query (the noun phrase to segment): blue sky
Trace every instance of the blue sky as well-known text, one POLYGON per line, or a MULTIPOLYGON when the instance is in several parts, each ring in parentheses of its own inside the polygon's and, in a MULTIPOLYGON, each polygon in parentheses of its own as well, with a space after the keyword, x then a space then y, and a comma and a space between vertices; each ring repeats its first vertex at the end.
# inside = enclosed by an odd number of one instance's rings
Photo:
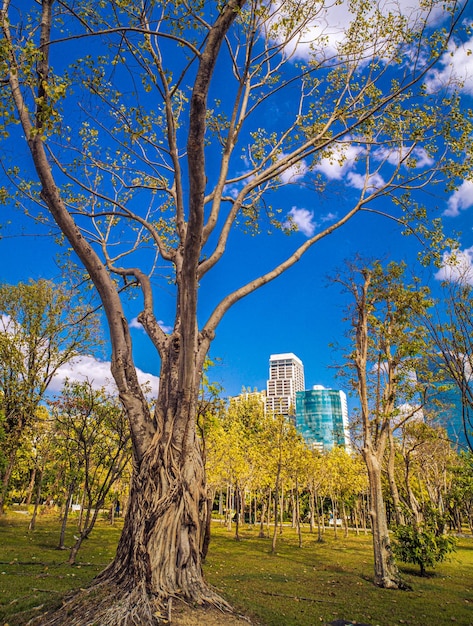
MULTIPOLYGON (((269 356, 276 353, 293 352, 304 362, 307 389, 316 384, 339 388, 334 367, 341 357, 329 345, 342 341, 344 298, 328 279, 345 260, 356 254, 389 260, 405 260, 435 290, 442 275, 421 267, 416 260, 418 245, 415 239, 403 237, 394 222, 377 216, 361 213, 339 230, 315 245, 299 262, 282 276, 235 305, 220 324, 210 355, 220 361, 210 378, 221 383, 225 394, 234 395, 240 392, 242 386, 263 389, 267 381, 269 356)), ((342 212, 359 185, 355 163, 356 148, 350 147, 343 165, 327 161, 320 163, 319 172, 334 185, 326 194, 308 198, 299 185, 306 174, 304 164, 287 175, 281 201, 284 212, 292 217, 299 231, 289 236, 279 232, 253 237, 237 230, 231 237, 228 254, 224 262, 202 281, 200 297, 203 318, 230 287, 237 287, 274 264, 275 260, 313 234, 315 228, 342 212)), ((13 226, 0 230, 0 253, 3 258, 1 280, 10 283, 41 278, 60 278, 55 258, 59 250, 41 227, 34 227, 32 222, 10 207, 5 207, 2 223, 12 220, 13 226), (16 236, 22 229, 26 235, 16 236)), ((429 207, 443 216, 446 232, 461 232, 460 247, 466 264, 473 267, 473 181, 464 181, 457 191, 446 194, 440 188, 428 190, 423 200, 429 207)), ((464 82, 463 93, 466 106, 470 106, 473 95, 473 41, 465 35, 463 42, 455 38, 448 53, 427 80, 431 90, 442 84, 453 70, 464 82)), ((131 326, 137 367, 154 382, 160 371, 156 353, 142 330, 134 321, 139 311, 139 302, 129 301, 126 312, 131 326)), ((70 377, 85 370, 99 385, 108 377, 107 362, 109 354, 92 355, 85 365, 75 365, 67 373, 70 377)), ((164 327, 172 325, 174 309, 172 293, 163 283, 158 291, 156 315, 164 327)), ((351 17, 344 2, 326 16, 334 23, 333 32, 341 33, 351 17)), ((29 170, 29 159, 26 153, 19 155, 19 166, 29 170)), ((334 47, 342 35, 338 34, 329 40, 334 47)), ((304 57, 304 46, 299 46, 297 56, 304 57)), ((471 5, 465 19, 472 20, 471 5)), ((290 107, 292 103, 285 101, 280 108, 290 107)))

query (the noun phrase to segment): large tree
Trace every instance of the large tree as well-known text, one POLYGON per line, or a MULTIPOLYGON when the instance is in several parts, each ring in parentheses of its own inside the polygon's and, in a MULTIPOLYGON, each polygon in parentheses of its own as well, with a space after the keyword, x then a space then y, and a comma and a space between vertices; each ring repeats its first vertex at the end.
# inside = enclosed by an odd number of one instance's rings
POLYGON ((128 512, 115 560, 97 581, 108 589, 81 608, 68 614, 69 624, 97 621, 103 624, 154 623, 170 597, 183 597, 190 602, 221 602, 202 577, 200 543, 206 498, 204 469, 196 438, 196 409, 203 364, 218 325, 229 308, 294 265, 309 248, 371 206, 405 223, 409 216, 423 220, 423 209, 408 200, 408 193, 463 172, 450 150, 462 151, 469 132, 468 119, 460 114, 457 96, 446 87, 432 89, 426 78, 445 50, 462 9, 454 2, 427 1, 409 14, 365 0, 350 3, 352 23, 334 44, 326 27, 329 6, 292 0, 273 3, 256 0, 202 1, 198 0, 81 2, 44 0, 27 10, 14 0, 4 0, 0 16, 3 38, 0 47, 2 132, 30 152, 35 172, 33 181, 25 181, 26 172, 5 165, 13 184, 55 221, 92 280, 107 317, 112 348, 112 370, 130 425, 135 460, 128 512), (211 310, 198 299, 199 288, 225 259, 231 234, 238 225, 256 232, 270 228, 294 231, 298 213, 278 215, 287 183, 302 185, 315 203, 328 182, 323 174, 335 166, 341 180, 349 163, 351 188, 338 216, 316 228, 302 244, 296 239, 293 250, 270 265, 270 258, 256 258, 253 278, 230 290, 211 310), (139 289, 143 305, 139 318, 160 358, 160 391, 153 415, 139 385, 121 295, 130 284, 139 289), (172 330, 166 334, 159 325, 159 278, 175 291, 175 315, 172 330), (19 120, 21 132, 6 125, 19 120))

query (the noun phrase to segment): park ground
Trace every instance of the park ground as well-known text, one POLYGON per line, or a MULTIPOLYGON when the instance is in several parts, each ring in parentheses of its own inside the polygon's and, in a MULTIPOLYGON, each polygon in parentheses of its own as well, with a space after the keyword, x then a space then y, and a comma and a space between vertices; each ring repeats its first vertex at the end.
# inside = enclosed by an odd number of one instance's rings
MULTIPOLYGON (((206 578, 235 608, 235 617, 224 615, 215 610, 204 613, 179 603, 174 604, 171 619, 175 626, 251 624, 258 626, 312 626, 347 621, 382 626, 401 624, 409 626, 437 626, 452 625, 473 626, 473 537, 466 535, 458 538, 457 549, 446 562, 441 563, 425 577, 420 577, 415 566, 401 564, 401 570, 412 591, 397 591, 378 589, 372 583, 373 566, 370 535, 351 531, 346 538, 340 528, 335 538, 333 529, 327 530, 321 543, 306 527, 303 532, 303 547, 299 547, 295 532, 287 525, 278 539, 276 554, 271 554, 271 539, 259 538, 257 529, 247 526, 242 529, 240 541, 235 541, 235 532, 217 521, 212 528, 213 539, 205 567, 206 578)), ((0 625, 23 626, 33 617, 59 603, 64 595, 87 585, 112 557, 121 529, 120 520, 112 526, 104 519, 99 522, 79 554, 77 565, 67 565, 67 552, 56 550, 59 537, 59 523, 57 515, 40 515, 35 531, 28 532, 29 515, 10 512, 0 520, 0 625)), ((71 522, 69 544, 73 542, 74 526, 71 522)))

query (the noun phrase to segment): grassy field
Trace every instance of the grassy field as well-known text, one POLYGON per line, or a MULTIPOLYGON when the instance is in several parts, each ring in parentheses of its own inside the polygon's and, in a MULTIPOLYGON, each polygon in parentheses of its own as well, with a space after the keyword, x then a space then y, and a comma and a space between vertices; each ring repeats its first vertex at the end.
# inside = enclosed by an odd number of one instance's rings
MULTIPOLYGON (((245 528, 240 542, 234 541, 233 533, 217 523, 213 527, 213 540, 205 568, 207 579, 236 607, 263 626, 312 626, 342 619, 382 626, 401 624, 412 626, 473 625, 473 538, 460 538, 457 550, 446 563, 442 563, 425 578, 420 578, 415 567, 402 566, 404 578, 413 587, 412 591, 389 591, 378 589, 371 583, 372 569, 371 538, 366 535, 333 538, 333 531, 327 532, 324 543, 318 543, 315 536, 305 530, 303 547, 299 549, 294 531, 286 527, 278 540, 277 555, 270 554, 270 539, 258 539, 256 530, 245 528)), ((35 532, 28 532, 28 516, 11 513, 0 520, 0 625, 20 626, 51 603, 59 602, 62 595, 69 590, 85 586, 107 563, 112 557, 120 531, 120 522, 112 527, 105 521, 100 522, 81 550, 78 564, 72 567, 66 564, 67 553, 56 550, 59 533, 58 518, 40 516, 35 532)), ((69 537, 70 545, 74 529, 72 525, 69 537)))

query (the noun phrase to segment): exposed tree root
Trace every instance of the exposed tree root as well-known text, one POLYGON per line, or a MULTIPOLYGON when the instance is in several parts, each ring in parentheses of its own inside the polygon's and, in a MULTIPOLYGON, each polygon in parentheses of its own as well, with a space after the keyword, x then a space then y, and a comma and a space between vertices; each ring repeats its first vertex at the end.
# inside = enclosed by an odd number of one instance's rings
MULTIPOLYGON (((91 588, 81 590, 65 600, 61 608, 36 617, 28 623, 32 626, 91 626, 155 626, 172 623, 172 597, 164 598, 153 597, 148 593, 144 584, 139 584, 131 590, 126 590, 110 583, 95 583, 91 588)), ((233 613, 232 607, 222 598, 209 588, 201 589, 200 597, 198 601, 194 598, 191 602, 198 606, 212 606, 226 613, 233 613)))

